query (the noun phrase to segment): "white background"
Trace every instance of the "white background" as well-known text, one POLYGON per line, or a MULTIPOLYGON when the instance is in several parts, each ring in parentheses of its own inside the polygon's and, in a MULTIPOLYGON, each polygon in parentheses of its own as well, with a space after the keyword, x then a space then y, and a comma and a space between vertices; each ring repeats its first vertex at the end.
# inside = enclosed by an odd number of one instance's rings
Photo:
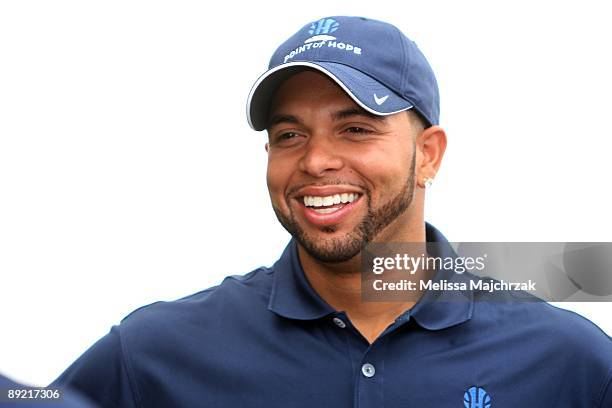
MULTIPOLYGON (((612 221, 609 215, 611 61, 608 41, 612 36, 606 2, 514 1, 399 1, 215 2, 193 1, 23 1, 1 1, 0 7, 0 371, 17 380, 44 386, 131 310, 153 301, 178 298, 218 283, 225 275, 245 273, 275 260, 289 239, 271 211, 265 183, 265 133, 252 132, 245 121, 245 102, 251 85, 264 70, 275 47, 305 24, 330 14, 362 15, 393 22, 420 46, 436 72, 441 90, 442 126, 448 131, 449 145, 443 166, 427 199, 426 218, 454 241, 611 241, 612 221)), ((562 304, 585 315, 612 334, 612 304, 562 304)))

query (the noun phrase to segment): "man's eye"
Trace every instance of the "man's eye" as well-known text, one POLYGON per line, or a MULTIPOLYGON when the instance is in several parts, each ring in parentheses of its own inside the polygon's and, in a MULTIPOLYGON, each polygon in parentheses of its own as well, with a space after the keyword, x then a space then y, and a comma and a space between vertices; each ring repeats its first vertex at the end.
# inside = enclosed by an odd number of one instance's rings
POLYGON ((286 132, 281 134, 277 137, 278 142, 279 141, 281 141, 291 139, 297 136, 298 135, 294 132, 286 132))
POLYGON ((345 130, 345 131, 349 133, 360 134, 364 134, 371 133, 371 131, 365 128, 359 127, 350 127, 345 130))
POLYGON ((273 144, 281 146, 291 146, 300 141, 300 134, 296 132, 290 131, 280 133, 273 138, 273 144))

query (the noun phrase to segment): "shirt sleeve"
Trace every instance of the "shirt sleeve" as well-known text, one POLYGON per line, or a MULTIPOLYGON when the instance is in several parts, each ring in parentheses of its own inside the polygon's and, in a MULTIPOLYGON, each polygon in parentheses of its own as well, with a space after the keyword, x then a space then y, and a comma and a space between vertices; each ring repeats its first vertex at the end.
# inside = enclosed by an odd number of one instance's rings
POLYGON ((94 344, 57 378, 49 387, 68 387, 81 393, 102 408, 110 407, 125 408, 137 408, 133 377, 129 371, 120 333, 119 326, 113 326, 109 333, 94 344))

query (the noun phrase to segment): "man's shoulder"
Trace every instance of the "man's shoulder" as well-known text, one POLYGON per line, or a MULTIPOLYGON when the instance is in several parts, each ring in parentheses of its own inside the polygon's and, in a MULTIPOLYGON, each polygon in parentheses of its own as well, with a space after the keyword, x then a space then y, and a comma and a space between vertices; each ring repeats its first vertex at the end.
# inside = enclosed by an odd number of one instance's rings
POLYGON ((177 325, 191 324, 195 323, 201 326, 215 321, 224 316, 238 315, 262 307, 267 310, 267 305, 272 285, 273 275, 273 268, 260 267, 244 275, 233 275, 225 277, 220 284, 172 301, 159 301, 137 308, 122 319, 119 327, 122 334, 126 332, 175 329, 177 325))
POLYGON ((591 348, 598 345, 607 348, 612 353, 612 339, 599 327, 594 323, 585 317, 573 311, 556 306, 544 301, 533 301, 531 302, 520 302, 515 306, 517 310, 517 315, 521 317, 521 321, 525 324, 532 324, 539 327, 550 334, 558 336, 566 341, 570 341, 573 345, 587 348, 591 348))
POLYGON ((551 349, 563 350, 567 353, 585 356, 590 355, 599 360, 603 357, 608 363, 612 365, 612 338, 593 322, 578 313, 557 306, 542 300, 524 291, 512 291, 498 299, 488 294, 476 294, 475 298, 474 313, 476 320, 486 325, 495 327, 503 336, 519 338, 519 336, 536 348, 540 345, 544 345, 551 349))
POLYGON ((147 398, 139 392, 141 385, 139 381, 142 375, 169 378, 188 361, 198 358, 204 368, 213 361, 218 362, 224 358, 224 353, 220 352, 230 339, 245 339, 245 331, 267 318, 267 305, 272 284, 273 270, 266 268, 260 268, 244 275, 228 276, 218 285, 173 301, 162 301, 143 306, 128 314, 119 325, 113 326, 109 333, 92 346, 53 383, 59 385, 72 385, 95 401, 101 401, 101 406, 118 406, 117 401, 121 401, 122 406, 140 406, 139 400, 147 398), (105 379, 108 383, 105 387, 99 388, 99 378, 105 379))

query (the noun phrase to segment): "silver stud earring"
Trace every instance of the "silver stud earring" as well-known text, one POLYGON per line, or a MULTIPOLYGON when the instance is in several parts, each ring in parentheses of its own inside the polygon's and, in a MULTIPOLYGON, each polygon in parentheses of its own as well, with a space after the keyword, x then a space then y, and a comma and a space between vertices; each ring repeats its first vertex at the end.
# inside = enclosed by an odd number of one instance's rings
POLYGON ((433 182, 433 178, 426 177, 423 181, 425 189, 426 188, 430 188, 432 186, 433 182))

